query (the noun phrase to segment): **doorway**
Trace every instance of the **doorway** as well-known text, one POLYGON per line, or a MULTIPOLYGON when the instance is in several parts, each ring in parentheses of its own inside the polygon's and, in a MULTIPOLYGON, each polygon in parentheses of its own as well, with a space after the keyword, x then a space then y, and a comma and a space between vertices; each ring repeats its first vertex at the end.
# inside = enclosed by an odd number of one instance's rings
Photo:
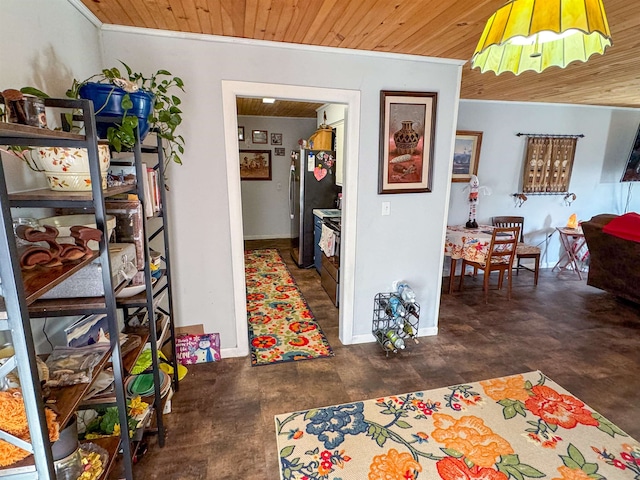
POLYGON ((222 81, 222 88, 226 154, 232 263, 236 334, 236 347, 231 353, 236 356, 246 356, 249 352, 247 340, 246 303, 244 261, 244 240, 242 220, 242 208, 238 154, 239 150, 236 97, 272 97, 296 101, 309 101, 323 103, 341 103, 347 106, 345 153, 348 160, 345 164, 342 213, 343 225, 341 240, 341 255, 343 266, 341 274, 340 310, 339 321, 339 337, 342 344, 351 344, 353 340, 353 317, 356 237, 357 183, 360 106, 360 91, 232 81, 222 81))

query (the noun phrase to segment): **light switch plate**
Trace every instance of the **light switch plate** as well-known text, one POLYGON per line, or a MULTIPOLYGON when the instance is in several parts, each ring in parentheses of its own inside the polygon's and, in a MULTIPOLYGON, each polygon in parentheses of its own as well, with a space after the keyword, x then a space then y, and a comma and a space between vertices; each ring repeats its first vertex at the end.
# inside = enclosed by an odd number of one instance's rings
POLYGON ((381 213, 383 216, 388 215, 390 215, 390 202, 382 202, 382 213, 381 213))

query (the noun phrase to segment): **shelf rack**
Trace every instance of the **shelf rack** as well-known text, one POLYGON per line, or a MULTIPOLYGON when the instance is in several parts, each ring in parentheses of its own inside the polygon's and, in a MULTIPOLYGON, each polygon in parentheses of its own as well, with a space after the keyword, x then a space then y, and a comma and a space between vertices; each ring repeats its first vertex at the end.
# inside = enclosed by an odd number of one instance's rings
POLYGON ((404 302, 399 294, 395 293, 377 293, 374 300, 372 327, 372 332, 378 342, 388 356, 389 352, 397 353, 399 348, 392 343, 396 338, 401 340, 400 344, 404 346, 399 349, 405 348, 407 339, 412 339, 417 343, 417 337, 419 324, 420 306, 417 302, 404 302))
MULTIPOLYGON (((2 163, 0 161, 0 208, 2 224, 0 230, 0 271, 7 319, 0 319, 0 330, 10 330, 15 354, 0 370, 0 378, 17 367, 32 444, 25 444, 4 432, 0 432, 0 438, 15 444, 19 443, 33 454, 20 464, 0 469, 1 478, 51 480, 56 479, 36 362, 35 347, 32 334, 30 308, 40 296, 68 277, 93 259, 47 272, 46 281, 36 275, 31 281, 27 273, 25 283, 19 263, 12 225, 11 207, 90 208, 95 212, 97 228, 105 233, 100 241, 98 258, 102 268, 102 277, 105 294, 100 304, 91 309, 91 313, 107 313, 116 396, 120 425, 127 425, 126 393, 123 382, 123 367, 120 350, 115 298, 111 275, 106 233, 106 217, 104 196, 127 191, 132 187, 103 191, 99 166, 93 105, 89 100, 45 99, 45 106, 80 111, 85 130, 84 135, 0 122, 0 144, 11 146, 52 146, 86 148, 90 159, 89 164, 92 187, 91 194, 59 192, 40 190, 9 195, 2 163)), ((65 387, 56 403, 56 411, 73 412, 90 384, 76 388, 65 387)), ((110 451, 112 455, 120 448, 123 454, 124 477, 132 480, 131 446, 125 427, 120 438, 110 440, 110 451)), ((71 312, 63 308, 52 309, 39 311, 49 316, 60 316, 71 312)), ((65 413, 60 420, 66 420, 70 414, 65 413)))
POLYGON ((133 150, 135 162, 136 178, 141 180, 147 173, 143 168, 143 154, 153 157, 155 164, 150 167, 156 170, 160 197, 161 212, 151 218, 160 221, 159 227, 152 231, 150 222, 146 215, 145 195, 143 181, 138 181, 136 185, 137 196, 142 206, 142 225, 144 244, 143 252, 145 260, 144 276, 145 291, 133 297, 117 300, 117 306, 123 310, 125 321, 146 312, 149 328, 149 341, 152 353, 152 370, 154 381, 154 395, 151 400, 154 406, 156 427, 158 436, 158 445, 164 446, 166 434, 163 419, 163 399, 161 395, 161 382, 158 353, 164 342, 170 341, 173 354, 170 360, 173 367, 172 389, 178 391, 178 371, 175 353, 175 335, 171 273, 170 239, 168 229, 169 217, 165 184, 165 164, 162 145, 162 138, 156 134, 156 146, 143 145, 139 140, 134 146, 133 150), (153 285, 150 264, 150 242, 162 234, 163 250, 160 256, 164 266, 160 279, 153 285), (168 331, 168 338, 158 335, 156 320, 161 313, 168 319, 168 331), (161 295, 166 293, 167 310, 160 305, 161 295))

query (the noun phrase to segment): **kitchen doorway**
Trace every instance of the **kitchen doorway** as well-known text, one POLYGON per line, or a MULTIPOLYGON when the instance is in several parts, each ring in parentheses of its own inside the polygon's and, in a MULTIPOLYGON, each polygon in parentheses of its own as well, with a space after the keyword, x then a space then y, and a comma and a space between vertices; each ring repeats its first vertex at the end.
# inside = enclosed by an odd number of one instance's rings
POLYGON ((345 105, 272 99, 237 97, 243 232, 245 251, 245 267, 252 267, 246 279, 249 336, 252 362, 256 364, 273 363, 291 358, 316 358, 328 354, 332 345, 339 345, 339 232, 326 226, 330 220, 339 223, 341 212, 337 207, 343 185, 344 147, 341 136, 333 133, 334 124, 344 123, 345 105), (289 325, 300 319, 314 322, 318 328, 297 332, 296 340, 290 341, 289 325), (300 146, 314 138, 314 149, 305 149, 300 146), (257 157, 264 172, 246 159, 257 157), (264 284, 264 276, 269 276, 269 285, 274 284, 271 288, 264 284), (286 269, 279 267, 270 268, 284 262, 286 269), (304 301, 298 301, 297 288, 304 301), (260 274, 258 266, 267 270, 260 274), (269 322, 256 321, 267 317, 269 322))
POLYGON ((345 104, 349 113, 345 121, 347 136, 345 143, 345 155, 348 160, 345 164, 342 215, 344 225, 341 237, 341 259, 344 266, 341 270, 339 329, 339 338, 342 344, 353 344, 353 323, 355 244, 357 197, 357 181, 359 130, 360 92, 357 91, 231 81, 223 81, 222 85, 226 148, 227 176, 229 191, 230 226, 236 332, 236 336, 238 340, 235 354, 242 356, 248 354, 247 335, 245 279, 244 268, 244 240, 242 220, 242 203, 238 157, 239 148, 236 97, 271 97, 295 101, 345 104))

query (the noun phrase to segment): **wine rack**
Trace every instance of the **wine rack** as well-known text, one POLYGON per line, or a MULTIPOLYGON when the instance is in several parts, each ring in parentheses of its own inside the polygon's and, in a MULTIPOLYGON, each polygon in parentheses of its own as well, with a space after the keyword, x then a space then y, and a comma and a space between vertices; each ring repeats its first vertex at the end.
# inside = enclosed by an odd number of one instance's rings
POLYGON ((399 350, 405 349, 409 340, 413 340, 418 343, 417 337, 419 324, 420 306, 417 302, 413 301, 408 302, 403 300, 399 293, 377 293, 374 300, 372 327, 372 333, 388 357, 389 352, 398 353, 399 350))

